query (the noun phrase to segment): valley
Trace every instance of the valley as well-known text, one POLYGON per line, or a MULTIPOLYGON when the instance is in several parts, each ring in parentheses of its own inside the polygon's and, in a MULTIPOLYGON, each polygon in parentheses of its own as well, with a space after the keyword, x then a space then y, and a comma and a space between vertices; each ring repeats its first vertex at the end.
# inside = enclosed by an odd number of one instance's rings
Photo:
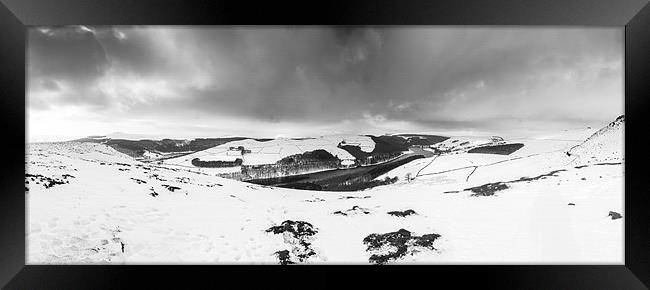
POLYGON ((504 145, 483 142, 490 139, 452 137, 430 144, 413 144, 403 137, 327 136, 312 139, 236 140, 174 158, 147 160, 125 154, 106 143, 82 141, 28 144, 26 155, 25 195, 27 209, 27 264, 144 264, 149 263, 244 264, 381 264, 404 263, 466 264, 485 263, 621 263, 623 255, 622 239, 625 214, 623 205, 624 157, 622 150, 624 118, 620 118, 598 130, 585 129, 562 131, 550 137, 502 139, 507 144, 524 144, 511 152, 486 147, 504 145), (241 174, 243 166, 286 165, 289 173, 293 162, 312 169, 322 162, 330 162, 335 168, 262 179, 242 180, 223 178, 225 167, 196 167, 190 162, 195 158, 205 161, 238 159, 243 150, 249 150, 233 173, 241 174), (376 162, 358 160, 361 151, 372 157, 397 151, 395 157, 376 162), (360 149, 348 151, 338 146, 344 140, 360 149), (239 152, 237 156, 227 155, 232 146, 239 152))

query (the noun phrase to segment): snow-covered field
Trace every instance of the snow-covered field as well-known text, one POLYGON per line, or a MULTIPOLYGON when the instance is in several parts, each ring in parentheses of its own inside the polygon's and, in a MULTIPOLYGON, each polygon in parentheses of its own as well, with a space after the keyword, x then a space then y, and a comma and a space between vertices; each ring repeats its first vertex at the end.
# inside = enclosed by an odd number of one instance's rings
MULTIPOLYGON (((264 142, 242 140, 167 161, 162 165, 142 163, 101 144, 72 142, 29 144, 27 154, 26 200, 27 214, 27 264, 148 264, 279 263, 281 251, 288 250, 291 261, 298 263, 340 263, 369 264, 374 254, 400 253, 388 263, 444 263, 525 264, 552 263, 581 264, 606 263, 622 264, 625 211, 623 203, 624 163, 622 149, 623 123, 584 140, 597 130, 568 132, 561 136, 515 140, 526 145, 510 155, 464 153, 417 159, 379 177, 397 176, 400 180, 396 183, 357 192, 325 192, 266 187, 225 179, 167 164, 182 165, 192 159, 217 156, 232 146, 244 146, 252 151, 243 163, 274 162, 289 155, 322 148, 344 160, 350 154, 336 147, 343 137, 298 140, 282 139, 264 142), (407 230, 413 239, 375 249, 368 249, 371 234, 397 233, 401 229, 407 230), (275 233, 269 230, 287 220, 308 222, 297 227, 308 234, 275 233), (502 181, 507 187, 486 196, 474 196, 469 188, 502 181), (401 218, 387 212, 412 210, 416 213, 401 218), (414 237, 432 238, 433 243, 418 242, 414 237), (612 219, 610 211, 622 214, 623 218, 612 219), (295 151, 283 150, 295 140, 295 151), (408 172, 414 179, 408 182, 403 178, 408 172)), ((347 143, 360 143, 363 151, 370 152, 374 147, 372 139, 345 137, 347 143)))
POLYGON ((505 143, 502 138, 495 136, 496 137, 488 136, 457 136, 438 143, 431 147, 442 150, 455 151, 464 151, 478 146, 487 145, 495 145, 501 142, 505 143))

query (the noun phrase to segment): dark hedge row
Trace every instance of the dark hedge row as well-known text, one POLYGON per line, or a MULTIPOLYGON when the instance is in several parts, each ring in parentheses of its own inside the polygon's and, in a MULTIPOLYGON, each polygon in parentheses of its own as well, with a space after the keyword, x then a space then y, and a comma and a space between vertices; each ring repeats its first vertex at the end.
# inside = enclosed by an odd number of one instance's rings
POLYGON ((212 168, 231 167, 238 166, 242 165, 243 160, 240 158, 238 158, 234 161, 202 161, 198 158, 195 158, 191 160, 192 165, 199 167, 212 168))

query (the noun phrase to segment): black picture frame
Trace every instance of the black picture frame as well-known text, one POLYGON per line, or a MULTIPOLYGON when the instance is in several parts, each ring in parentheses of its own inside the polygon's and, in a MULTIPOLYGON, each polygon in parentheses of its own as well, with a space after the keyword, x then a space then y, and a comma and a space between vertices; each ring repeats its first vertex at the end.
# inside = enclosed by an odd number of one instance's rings
POLYGON ((0 197, 0 252, 0 284, 9 289, 31 289, 124 288, 133 287, 135 282, 145 282, 148 288, 181 285, 185 288, 192 282, 207 283, 208 287, 225 287, 226 280, 237 281, 236 287, 250 288, 252 283, 273 286, 306 286, 332 283, 349 285, 339 277, 358 277, 366 285, 371 282, 396 282, 400 284, 416 281, 425 282, 424 286, 441 286, 450 280, 457 287, 475 285, 505 288, 550 289, 646 289, 650 282, 650 220, 649 213, 650 195, 644 182, 648 157, 644 142, 649 118, 644 113, 650 97, 650 7, 647 0, 551 0, 391 1, 261 1, 257 3, 214 0, 210 1, 154 0, 126 1, 74 0, 41 1, 31 0, 0 0, 0 100, 2 133, 4 148, 0 197), (26 141, 25 126, 25 65, 26 27, 42 25, 70 25, 74 24, 97 25, 161 24, 170 25, 244 25, 497 25, 590 26, 625 27, 625 104, 626 124, 625 147, 625 265, 556 265, 430 266, 362 267, 311 266, 307 267, 197 266, 45 266, 25 265, 25 204, 23 186, 24 155, 18 154, 26 141), (302 279, 311 284, 293 284, 302 279))

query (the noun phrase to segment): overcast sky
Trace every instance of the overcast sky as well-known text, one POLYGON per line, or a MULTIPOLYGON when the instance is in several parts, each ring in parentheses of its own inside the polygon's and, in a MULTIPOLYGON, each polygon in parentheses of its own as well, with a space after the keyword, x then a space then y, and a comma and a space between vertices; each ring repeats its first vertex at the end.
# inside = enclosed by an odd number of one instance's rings
POLYGON ((30 28, 28 40, 27 128, 29 141, 74 138, 120 132, 180 138, 235 135, 262 137, 320 135, 338 133, 376 134, 405 132, 461 134, 475 132, 524 135, 591 125, 604 125, 623 113, 623 34, 621 28, 521 27, 225 27, 77 27, 30 28))

